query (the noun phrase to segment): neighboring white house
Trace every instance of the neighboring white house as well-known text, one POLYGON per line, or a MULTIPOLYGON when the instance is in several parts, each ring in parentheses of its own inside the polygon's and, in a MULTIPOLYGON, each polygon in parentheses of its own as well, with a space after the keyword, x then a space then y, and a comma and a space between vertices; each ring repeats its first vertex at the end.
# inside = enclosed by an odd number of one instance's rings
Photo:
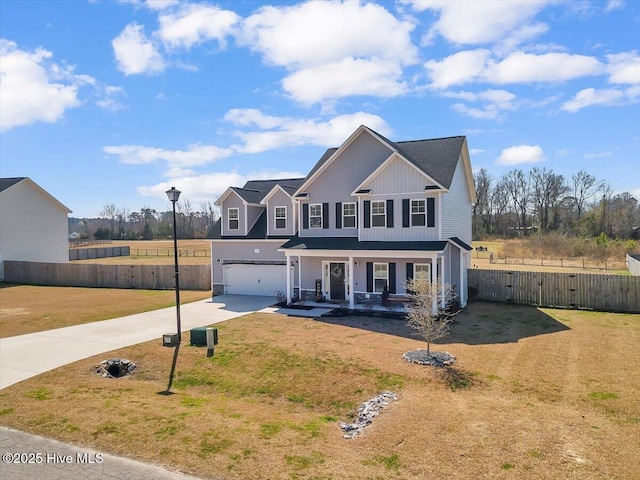
POLYGON ((451 283, 463 307, 467 302, 467 269, 470 263, 471 225, 471 207, 476 200, 474 183, 466 138, 462 136, 425 140, 393 142, 362 125, 340 147, 328 149, 305 178, 251 181, 241 188, 231 187, 215 202, 222 210, 212 245, 212 272, 214 293, 266 295, 282 292, 289 302, 301 292, 340 302, 348 302, 350 307, 381 297, 386 290, 392 295, 405 295, 408 279, 423 277, 443 285, 451 283))
POLYGON ((63 263, 68 262, 69 256, 68 231, 68 215, 72 211, 34 182, 28 177, 0 178, 0 279, 4 277, 4 260, 63 263))
POLYGON ((635 276, 640 276, 640 253, 635 254, 627 254, 626 258, 627 264, 628 269, 631 274, 635 276))

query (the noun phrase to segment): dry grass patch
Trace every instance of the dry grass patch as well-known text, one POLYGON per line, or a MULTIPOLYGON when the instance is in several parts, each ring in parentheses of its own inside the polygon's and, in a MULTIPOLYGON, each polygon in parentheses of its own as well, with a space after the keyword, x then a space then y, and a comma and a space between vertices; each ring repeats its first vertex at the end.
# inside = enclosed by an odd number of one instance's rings
MULTIPOLYGON (((168 307, 175 305, 175 291, 119 289, 100 289, 68 287, 35 286, 0 284, 0 338, 2 338, 92 322, 168 307)), ((181 291, 181 302, 185 303, 210 298, 210 292, 192 291, 181 291)))
POLYGON ((640 321, 638 316, 564 311, 475 303, 459 316, 451 334, 433 348, 453 352, 458 360, 452 369, 442 371, 401 361, 402 352, 424 346, 410 334, 405 322, 359 317, 312 320, 258 313, 219 324, 220 343, 213 358, 207 358, 203 348, 183 346, 179 357, 173 396, 157 395, 165 388, 173 351, 151 342, 109 353, 138 363, 135 375, 116 380, 99 378, 92 370, 104 354, 11 386, 0 393, 0 424, 180 469, 199 476, 234 479, 330 479, 515 478, 536 479, 633 478, 640 456, 635 443, 639 426, 640 321), (386 408, 360 438, 343 440, 338 421, 349 420, 359 404, 385 389, 399 393, 401 398, 386 408))
MULTIPOLYGON (((131 248, 132 255, 128 256, 81 260, 73 261, 72 263, 84 264, 127 265, 174 265, 173 240, 115 240, 107 245, 97 245, 93 247, 107 246, 118 247, 127 246, 131 248)), ((178 240, 178 249, 180 253, 179 261, 180 265, 211 265, 211 240, 201 239, 188 239, 186 240, 178 240)))

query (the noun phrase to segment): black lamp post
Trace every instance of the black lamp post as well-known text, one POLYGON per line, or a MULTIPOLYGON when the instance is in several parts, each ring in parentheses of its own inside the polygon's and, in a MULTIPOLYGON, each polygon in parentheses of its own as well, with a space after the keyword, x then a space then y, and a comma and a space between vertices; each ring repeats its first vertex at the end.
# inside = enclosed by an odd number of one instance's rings
POLYGON ((181 343, 181 329, 180 306, 179 272, 178 261, 177 236, 176 215, 176 203, 178 200, 181 192, 174 187, 171 187, 166 193, 173 206, 173 231, 174 253, 175 284, 176 304, 177 325, 178 345, 181 343))

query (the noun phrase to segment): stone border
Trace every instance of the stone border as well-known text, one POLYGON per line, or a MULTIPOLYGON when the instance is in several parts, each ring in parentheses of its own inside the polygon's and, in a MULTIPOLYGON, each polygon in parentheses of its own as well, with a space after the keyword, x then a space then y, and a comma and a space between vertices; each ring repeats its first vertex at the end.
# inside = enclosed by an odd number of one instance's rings
POLYGON ((439 352, 431 351, 429 355, 426 350, 415 350, 404 353, 402 357, 406 362, 422 365, 431 365, 437 367, 443 367, 452 365, 455 361, 455 356, 454 356, 448 352, 439 352))

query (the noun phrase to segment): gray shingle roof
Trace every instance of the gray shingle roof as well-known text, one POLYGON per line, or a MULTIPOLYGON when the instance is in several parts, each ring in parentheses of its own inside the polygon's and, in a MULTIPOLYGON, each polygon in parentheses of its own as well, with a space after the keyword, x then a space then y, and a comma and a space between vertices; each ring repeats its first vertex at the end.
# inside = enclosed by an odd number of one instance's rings
MULTIPOLYGON (((409 161, 444 187, 449 189, 465 139, 464 136, 408 141, 393 142, 375 131, 368 129, 374 134, 388 144, 409 161)), ((336 152, 337 148, 329 148, 311 170, 307 178, 309 178, 336 152)))
POLYGON ((355 237, 295 237, 284 244, 281 248, 288 249, 331 250, 363 250, 428 251, 442 251, 446 247, 447 241, 360 241, 355 237))
POLYGON ((231 187, 231 189, 247 202, 257 204, 272 190, 275 185, 280 185, 288 194, 292 195, 302 183, 305 178, 291 178, 287 179, 248 180, 243 187, 231 187))
POLYGON ((15 177, 11 178, 0 178, 0 192, 5 190, 25 179, 27 177, 15 177))

